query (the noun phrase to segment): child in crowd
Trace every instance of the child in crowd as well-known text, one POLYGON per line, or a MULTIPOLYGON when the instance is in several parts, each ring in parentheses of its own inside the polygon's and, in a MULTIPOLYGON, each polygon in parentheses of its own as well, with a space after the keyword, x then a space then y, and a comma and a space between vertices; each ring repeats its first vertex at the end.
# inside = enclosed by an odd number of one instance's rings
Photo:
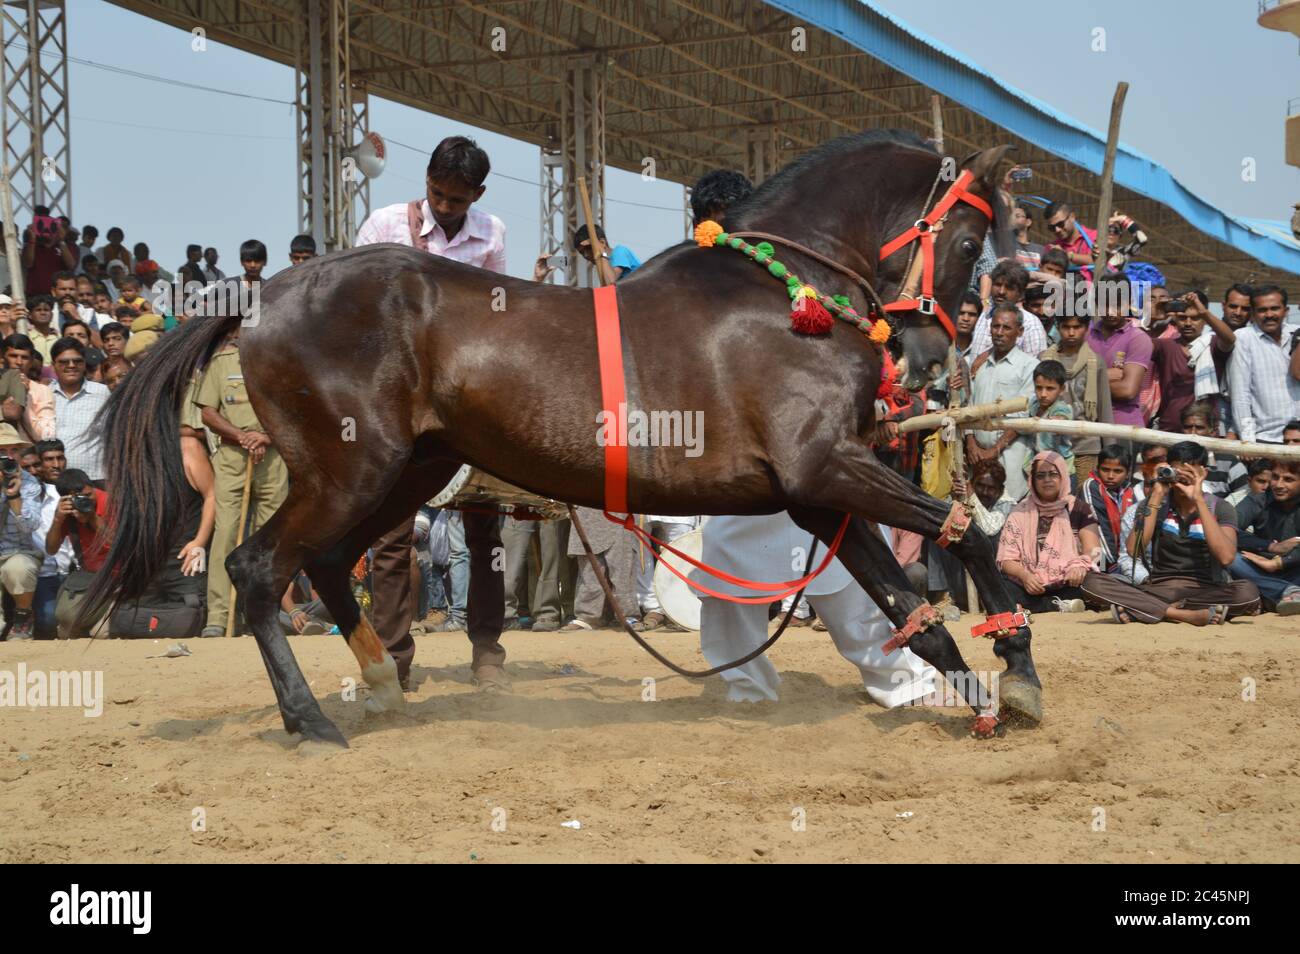
MULTIPOLYGON (((1067 371, 1066 396, 1070 402, 1075 420, 1105 423, 1112 423, 1109 379, 1105 365, 1086 342, 1088 322, 1080 315, 1066 314, 1059 317, 1056 325, 1060 338, 1059 342, 1040 356, 1042 361, 1052 360, 1059 361, 1067 371)), ((1096 436, 1083 436, 1072 439, 1071 448, 1074 456, 1076 481, 1080 483, 1096 470, 1098 454, 1102 446, 1101 438, 1096 436)))
MULTIPOLYGON (((1073 412, 1069 397, 1065 394, 1066 372, 1061 362, 1052 359, 1038 363, 1033 372, 1035 396, 1029 401, 1028 416, 1048 419, 1073 420, 1073 412)), ((1031 449, 1025 458, 1024 471, 1028 476, 1035 453, 1052 452, 1059 454, 1065 462, 1070 474, 1066 489, 1071 489, 1075 486, 1074 475, 1074 460, 1070 435, 1041 432, 1018 437, 1031 449)))
POLYGON ((1125 513, 1135 505, 1137 499, 1131 479, 1133 457, 1123 445, 1113 444, 1103 448, 1099 456, 1097 469, 1082 484, 1080 495, 1097 521, 1101 545, 1101 560, 1098 568, 1101 572, 1118 573, 1120 557, 1124 547, 1122 524, 1125 513))
POLYGON ((1247 467, 1248 481, 1246 485, 1230 493, 1226 499, 1235 507, 1240 505, 1248 496, 1255 494, 1262 494, 1268 491, 1272 476, 1272 461, 1265 459, 1257 459, 1251 461, 1247 467))

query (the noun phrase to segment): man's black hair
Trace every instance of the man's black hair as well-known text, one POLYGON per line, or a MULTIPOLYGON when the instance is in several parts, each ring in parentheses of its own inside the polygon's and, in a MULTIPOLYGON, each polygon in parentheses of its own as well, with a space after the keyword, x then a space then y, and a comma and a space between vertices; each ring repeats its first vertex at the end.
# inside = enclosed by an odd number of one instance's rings
MULTIPOLYGON (((589 241, 589 231, 587 225, 583 224, 574 232, 573 243, 575 249, 583 243, 589 241)), ((607 241, 605 232, 599 224, 595 226, 596 235, 603 244, 607 241)))
POLYGON ((1247 466, 1248 477, 1254 477, 1263 472, 1272 470, 1273 461, 1262 458, 1258 458, 1251 461, 1247 466))
POLYGON ((186 249, 186 253, 187 257, 192 252, 196 252, 201 255, 202 251, 202 247, 200 245, 191 243, 187 245, 186 249))
POLYGON ((752 182, 740 172, 724 169, 718 169, 707 173, 698 180, 692 188, 690 201, 695 224, 705 221, 723 212, 733 204, 749 196, 755 190, 752 182))
POLYGON ((1049 359, 1040 362, 1034 369, 1032 377, 1036 379, 1042 377, 1064 387, 1066 380, 1066 370, 1062 363, 1053 359, 1049 359))
POLYGON ((1107 460, 1114 460, 1120 464, 1127 470, 1131 470, 1133 465, 1133 456, 1126 446, 1119 444, 1110 444, 1103 447, 1099 453, 1098 460, 1098 465, 1107 460))
POLYGON ((4 338, 3 345, 6 350, 11 349, 24 350, 30 353, 35 351, 35 347, 33 342, 29 336, 21 333, 14 333, 4 338))
POLYGON ((451 136, 442 140, 432 152, 426 171, 429 180, 458 179, 471 188, 476 189, 484 183, 490 171, 489 155, 472 139, 464 136, 451 136))
POLYGON ((120 322, 110 322, 100 327, 100 331, 101 341, 107 334, 117 333, 122 335, 124 341, 129 340, 130 334, 130 329, 120 322))
POLYGON ((1068 202, 1052 202, 1045 208, 1044 219, 1046 221, 1051 219, 1059 212, 1063 213, 1067 216, 1074 211, 1068 202))
POLYGON ((65 444, 60 440, 56 438, 52 439, 47 439, 36 442, 33 448, 37 455, 42 457, 45 453, 57 451, 58 452, 65 452, 65 444))
POLYGON ((1208 461, 1208 454, 1204 447, 1197 443, 1190 441, 1182 441, 1169 448, 1168 461, 1171 465, 1177 463, 1187 463, 1205 465, 1208 461))
POLYGON ((51 348, 50 362, 52 364, 57 361, 59 355, 69 350, 74 350, 84 359, 86 352, 85 346, 80 342, 74 339, 66 338, 60 338, 55 342, 51 348))
POLYGON ((253 239, 248 239, 240 245, 239 256, 240 261, 253 261, 263 263, 267 262, 268 256, 265 244, 259 240, 253 239))
POLYGON ((1246 297, 1248 301, 1252 300, 1254 290, 1252 286, 1248 284, 1238 282, 1230 285, 1224 290, 1223 301, 1226 302, 1229 294, 1235 292, 1246 297))
POLYGON ((1253 286, 1251 298, 1252 308, 1256 300, 1260 297, 1273 294, 1280 294, 1283 305, 1289 307, 1289 301, 1286 289, 1276 284, 1270 283, 1253 286))
POLYGON ((1300 419, 1292 419, 1285 424, 1282 429, 1283 433, 1292 430, 1300 430, 1300 419))
POLYGON ((90 479, 85 471, 73 468, 64 470, 54 484, 60 496, 66 496, 78 494, 87 486, 93 486, 90 479))
POLYGON ((308 253, 314 256, 317 252, 317 247, 316 242, 313 236, 309 234, 300 234, 295 236, 291 241, 289 250, 291 254, 296 253, 308 253))
POLYGON ((1000 280, 1013 286, 1023 294, 1028 284, 1028 273, 1023 266, 1013 260, 1005 260, 998 263, 990 274, 990 281, 995 283, 1000 280))
POLYGON ((1046 264, 1057 264, 1068 271, 1069 265, 1069 260, 1064 250, 1059 247, 1053 246, 1044 250, 1040 260, 1040 266, 1046 264))
POLYGON ((963 291, 960 299, 958 309, 963 305, 969 304, 974 306, 978 312, 982 312, 983 308, 983 304, 978 294, 968 288, 963 291))

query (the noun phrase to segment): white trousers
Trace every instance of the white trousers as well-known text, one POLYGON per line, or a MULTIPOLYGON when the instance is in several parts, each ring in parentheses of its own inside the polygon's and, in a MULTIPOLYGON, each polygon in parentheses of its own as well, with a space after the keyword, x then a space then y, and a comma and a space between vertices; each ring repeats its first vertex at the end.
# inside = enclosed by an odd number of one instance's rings
MULTIPOLYGON (((652 612, 662 612, 662 608, 653 588, 653 579, 657 561, 653 552, 638 543, 637 547, 639 552, 638 561, 638 568, 636 584, 638 601, 643 615, 652 612)), ((646 529, 653 537, 672 545, 682 536, 696 528, 689 523, 664 522, 651 520, 647 522, 646 529)), ((679 562, 678 569, 689 569, 689 567, 683 568, 679 562)))
MULTIPOLYGON (((904 646, 887 656, 881 649, 893 633, 888 620, 856 582, 832 594, 806 597, 824 622, 840 654, 859 669, 868 696, 879 705, 888 708, 903 705, 936 691, 936 671, 904 646)), ((768 637, 767 604, 738 604, 714 598, 702 599, 701 649, 711 667, 733 661, 758 648, 768 637)), ((765 654, 743 665, 720 673, 728 685, 727 697, 731 701, 776 701, 781 676, 765 654)))

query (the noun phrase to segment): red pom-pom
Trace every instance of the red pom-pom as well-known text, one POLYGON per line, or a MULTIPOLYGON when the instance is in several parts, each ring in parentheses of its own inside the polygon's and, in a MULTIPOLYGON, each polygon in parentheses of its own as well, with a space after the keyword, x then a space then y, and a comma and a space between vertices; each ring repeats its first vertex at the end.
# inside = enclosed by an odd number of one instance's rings
POLYGON ((834 318, 816 298, 810 295, 800 295, 794 303, 791 312, 792 327, 797 332, 810 335, 828 333, 834 325, 834 318))
POLYGON ((979 739, 991 739, 996 736, 1000 721, 997 715, 979 715, 973 722, 971 733, 972 737, 979 739))
POLYGON ((888 399, 891 395, 896 384, 897 370, 888 348, 881 347, 882 360, 880 382, 877 392, 876 397, 880 399, 888 399))

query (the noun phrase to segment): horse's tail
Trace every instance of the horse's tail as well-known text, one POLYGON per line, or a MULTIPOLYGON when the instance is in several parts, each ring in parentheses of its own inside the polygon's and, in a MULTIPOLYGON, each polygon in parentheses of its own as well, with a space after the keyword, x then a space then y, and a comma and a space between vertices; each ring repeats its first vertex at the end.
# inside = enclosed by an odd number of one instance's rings
POLYGON ((241 319, 237 317, 192 318, 175 331, 167 333, 113 391, 96 422, 101 436, 101 450, 108 489, 110 547, 103 569, 96 573, 81 602, 73 630, 82 633, 104 609, 137 599, 160 573, 169 557, 175 521, 179 519, 189 487, 184 471, 180 440, 180 404, 189 392, 194 372, 241 319))

